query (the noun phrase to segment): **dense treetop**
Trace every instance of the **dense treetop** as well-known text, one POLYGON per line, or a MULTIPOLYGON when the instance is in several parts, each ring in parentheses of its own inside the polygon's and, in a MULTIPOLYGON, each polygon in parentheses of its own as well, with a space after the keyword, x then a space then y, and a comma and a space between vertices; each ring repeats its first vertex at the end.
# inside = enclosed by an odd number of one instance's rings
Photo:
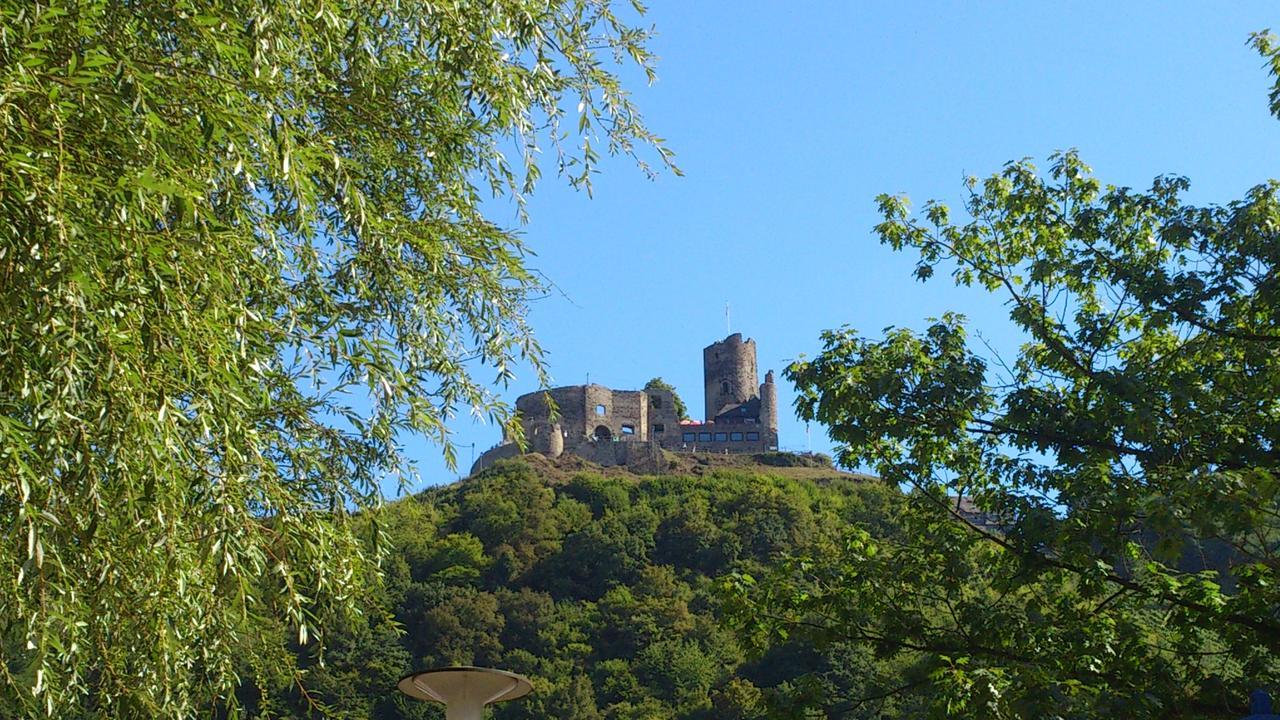
POLYGON ((863 672, 881 672, 865 650, 818 651, 783 641, 750 658, 719 618, 719 577, 733 570, 757 572, 786 555, 836 541, 841 527, 891 528, 901 503, 898 491, 820 467, 724 467, 695 464, 704 474, 639 477, 614 471, 574 470, 529 456, 500 464, 474 478, 389 505, 360 520, 390 535, 394 546, 384 591, 368 597, 367 618, 328 635, 323 659, 304 653, 301 686, 283 677, 266 697, 249 694, 246 707, 301 716, 367 718, 429 717, 438 711, 389 691, 403 672, 455 662, 499 667, 530 675, 536 690, 529 698, 497 707, 494 718, 620 719, 695 718, 761 718, 771 699, 806 675, 840 687, 871 682, 863 672))
MULTIPOLYGON (((1280 205, 1280 181, 1265 181, 1226 205, 1199 206, 1186 201, 1187 178, 1160 175, 1144 190, 1103 184, 1074 151, 1053 155, 1047 173, 1023 159, 984 179, 969 178, 961 211, 933 201, 914 214, 903 196, 881 196, 878 234, 886 245, 918 254, 917 278, 947 272, 955 283, 1001 296, 1023 344, 1007 356, 972 340, 964 317, 947 313, 920 332, 892 328, 873 338, 846 327, 824 333, 822 353, 791 365, 786 374, 800 389, 799 414, 828 426, 844 464, 865 466, 912 493, 898 539, 851 528, 839 552, 808 555, 778 567, 764 579, 742 574, 735 580, 733 614, 750 637, 805 636, 817 645, 868 641, 882 656, 911 664, 897 686, 849 701, 858 705, 889 696, 920 697, 936 714, 995 718, 1240 717, 1251 689, 1280 684, 1280 205), (994 530, 959 523, 949 495, 966 494, 999 520, 994 530)), ((1278 69, 1274 39, 1260 34, 1255 41, 1278 69)), ((799 700, 827 710, 840 705, 810 697, 799 700)))

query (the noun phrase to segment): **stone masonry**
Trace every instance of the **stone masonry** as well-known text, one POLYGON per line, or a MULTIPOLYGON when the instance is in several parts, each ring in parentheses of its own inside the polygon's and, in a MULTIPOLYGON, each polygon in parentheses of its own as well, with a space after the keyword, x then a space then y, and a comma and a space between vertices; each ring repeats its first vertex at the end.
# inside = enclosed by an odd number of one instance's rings
MULTIPOLYGON (((761 385, 758 380, 755 342, 736 333, 703 349, 705 421, 699 422, 677 417, 673 394, 663 390, 615 390, 596 384, 568 386, 523 395, 516 400, 516 409, 529 451, 555 457, 567 452, 606 466, 624 465, 651 472, 661 468, 661 450, 680 452, 755 453, 778 449, 778 413, 776 384, 771 370, 761 385)), ((481 455, 470 470, 474 474, 503 458, 514 457, 522 451, 510 437, 481 455)))

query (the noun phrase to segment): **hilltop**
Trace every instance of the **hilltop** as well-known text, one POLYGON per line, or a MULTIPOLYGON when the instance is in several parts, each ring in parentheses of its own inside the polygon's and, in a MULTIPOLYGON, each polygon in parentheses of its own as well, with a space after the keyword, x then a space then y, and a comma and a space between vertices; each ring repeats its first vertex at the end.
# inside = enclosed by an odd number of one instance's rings
POLYGON ((834 467, 830 457, 819 453, 772 452, 749 454, 703 453, 683 453, 665 452, 665 470, 660 473, 641 473, 624 466, 602 466, 575 455, 550 457, 537 453, 531 453, 520 458, 522 462, 532 468, 549 484, 562 484, 581 472, 610 477, 627 477, 636 479, 654 474, 675 476, 700 477, 726 471, 744 471, 788 479, 810 480, 821 483, 843 481, 869 482, 878 480, 873 476, 861 473, 851 473, 834 467))
POLYGON ((501 462, 473 477, 393 503, 361 520, 385 533, 393 545, 382 593, 368 599, 368 622, 328 633, 323 666, 311 655, 301 657, 306 698, 295 683, 255 702, 295 716, 382 718, 436 717, 435 710, 401 700, 390 688, 409 669, 461 663, 501 667, 531 676, 537 690, 530 699, 498 708, 496 720, 552 717, 561 720, 743 719, 760 717, 774 692, 812 671, 834 685, 847 686, 850 666, 874 676, 870 658, 834 661, 820 652, 780 640, 760 657, 748 657, 718 616, 719 578, 732 571, 754 572, 792 552, 823 547, 851 525, 889 532, 902 505, 898 490, 831 467, 822 457, 770 453, 756 456, 679 454, 669 457, 668 475, 637 475, 623 468, 600 468, 572 455, 553 459, 534 454, 501 462))

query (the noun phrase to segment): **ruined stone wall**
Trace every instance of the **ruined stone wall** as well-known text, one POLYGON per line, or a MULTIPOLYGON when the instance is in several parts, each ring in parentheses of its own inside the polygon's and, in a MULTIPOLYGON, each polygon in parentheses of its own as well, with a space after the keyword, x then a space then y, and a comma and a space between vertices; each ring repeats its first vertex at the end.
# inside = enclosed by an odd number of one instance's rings
POLYGON ((619 422, 615 410, 614 395, 613 391, 606 387, 592 384, 584 387, 585 399, 585 411, 587 416, 586 439, 591 440, 599 439, 612 440, 620 434, 619 422))
POLYGON ((643 440, 648 438, 648 396, 642 391, 616 391, 612 391, 612 405, 610 414, 611 428, 614 438, 627 441, 643 440))
POLYGON ((636 473, 659 473, 666 470, 666 459, 658 443, 642 441, 622 442, 606 442, 587 442, 574 449, 573 454, 604 467, 623 466, 636 473))
POLYGON ((566 386, 520 396, 516 402, 516 408, 519 413, 526 440, 530 443, 539 424, 551 423, 550 408, 546 400, 548 395, 553 400, 559 415, 553 422, 559 425, 563 445, 572 445, 586 438, 589 431, 589 419, 587 416, 584 386, 566 386))
POLYGON ((657 442, 662 442, 673 433, 678 435, 680 419, 676 411, 674 394, 669 391, 658 389, 649 389, 644 391, 647 396, 647 422, 648 430, 647 439, 657 442))
POLYGON ((511 443, 503 443, 482 453, 476 460, 470 469, 469 474, 474 475, 489 467, 499 460, 516 457, 522 454, 518 445, 511 443))
POLYGON ((649 439, 648 396, 645 391, 616 391, 600 385, 557 387, 546 392, 530 393, 517 399, 516 404, 527 441, 540 433, 539 428, 550 423, 550 409, 546 401, 548 394, 556 404, 560 416, 554 421, 559 425, 563 448, 570 449, 582 443, 600 439, 611 441, 636 441, 649 439))
POLYGON ((756 396, 759 388, 759 382, 756 363, 756 345, 753 339, 743 340, 741 333, 734 333, 723 340, 704 348, 704 396, 705 408, 704 419, 713 419, 725 405, 743 403, 756 396))

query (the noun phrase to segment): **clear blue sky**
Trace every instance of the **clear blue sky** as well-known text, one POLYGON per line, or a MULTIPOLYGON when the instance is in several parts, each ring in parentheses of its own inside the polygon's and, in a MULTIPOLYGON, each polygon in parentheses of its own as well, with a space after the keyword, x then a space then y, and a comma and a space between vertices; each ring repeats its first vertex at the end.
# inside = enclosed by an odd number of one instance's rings
MULTIPOLYGON (((1246 42, 1249 32, 1280 24, 1280 6, 1272 2, 784 2, 653 0, 647 20, 658 27, 659 82, 632 86, 651 128, 668 140, 687 176, 648 180, 625 161, 608 162, 591 199, 548 178, 532 199, 526 239, 538 255, 532 262, 567 293, 538 302, 531 313, 556 385, 592 381, 627 390, 658 374, 676 386, 697 416, 702 405, 701 348, 725 335, 724 304, 731 303, 733 329, 757 339, 761 372, 818 349, 820 331, 847 324, 873 336, 889 325, 922 328, 927 317, 958 310, 997 344, 1011 343, 1005 308, 979 290, 954 290, 945 274, 923 285, 910 277, 915 258, 880 246, 871 230, 877 219, 873 198, 880 192, 907 193, 917 204, 931 197, 959 204, 964 174, 990 175, 1008 160, 1030 156, 1042 162, 1054 150, 1077 147, 1103 182, 1145 188, 1156 174, 1177 173, 1191 178, 1193 201, 1227 203, 1258 182, 1280 175, 1280 123, 1266 113, 1269 78, 1246 42)), ((452 480, 435 447, 421 439, 405 438, 426 485, 452 480)), ((781 385, 781 445, 804 449, 806 429, 790 413, 794 393, 781 385)), ((455 422, 459 442, 481 451, 499 440, 499 430, 462 418, 455 422)), ((503 394, 509 401, 537 386, 528 372, 503 394)), ((813 428, 812 448, 830 449, 824 431, 813 428)), ((515 224, 514 211, 499 207, 496 219, 515 224)), ((465 473, 471 450, 464 446, 458 454, 465 473)))

